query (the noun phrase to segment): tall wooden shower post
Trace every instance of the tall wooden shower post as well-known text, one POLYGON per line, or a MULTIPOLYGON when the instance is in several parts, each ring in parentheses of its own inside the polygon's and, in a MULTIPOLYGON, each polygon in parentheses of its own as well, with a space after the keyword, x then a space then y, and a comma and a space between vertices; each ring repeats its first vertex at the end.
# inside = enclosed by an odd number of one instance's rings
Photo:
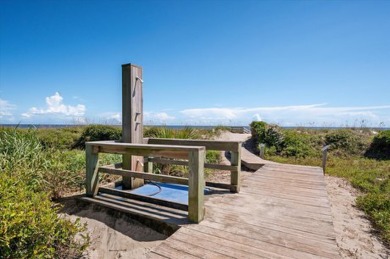
MULTIPOLYGON (((143 97, 142 93, 143 87, 142 72, 142 68, 138 66, 130 64, 124 64, 122 67, 122 141, 126 143, 134 143, 143 144, 143 97)), ((143 157, 141 156, 123 155, 123 169, 143 172, 143 157)), ((123 178, 123 189, 133 189, 141 186, 145 183, 143 179, 125 176, 123 178)))

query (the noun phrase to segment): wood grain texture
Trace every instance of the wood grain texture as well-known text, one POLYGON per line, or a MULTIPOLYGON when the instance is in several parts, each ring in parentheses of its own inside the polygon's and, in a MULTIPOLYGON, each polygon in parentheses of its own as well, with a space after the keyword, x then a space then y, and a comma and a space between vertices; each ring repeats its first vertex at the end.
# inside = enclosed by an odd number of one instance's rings
MULTIPOLYGON (((143 96, 142 92, 143 88, 142 84, 142 68, 131 64, 122 65, 122 141, 126 143, 143 143, 143 96)), ((123 154, 123 168, 135 171, 143 171, 143 156, 138 156, 127 154, 123 154)), ((125 189, 132 189, 144 185, 144 179, 125 176, 123 178, 123 185, 125 189)))
POLYGON ((208 150, 230 151, 239 151, 241 147, 241 142, 235 141, 228 141, 206 140, 197 140, 179 139, 175 139, 155 138, 149 138, 148 140, 147 138, 147 143, 151 144, 170 145, 178 145, 199 146, 203 146, 208 150))
POLYGON ((151 255, 162 256, 169 258, 193 257, 204 258, 340 258, 335 238, 331 213, 321 168, 274 164, 267 164, 252 174, 246 174, 242 181, 241 193, 237 194, 214 194, 206 197, 205 205, 206 211, 204 220, 198 224, 185 224, 170 237, 152 251, 151 255))
POLYGON ((159 182, 164 183, 172 183, 177 184, 188 185, 188 181, 189 182, 187 178, 171 176, 168 175, 154 174, 139 172, 129 170, 121 169, 117 169, 107 166, 102 166, 98 168, 99 172, 100 172, 117 175, 126 176, 145 179, 146 180, 150 180, 159 182))
POLYGON ((98 186, 98 162, 99 162, 97 153, 93 152, 93 146, 86 144, 86 194, 87 196, 92 197, 96 195, 98 186))
MULTIPOLYGON (((149 161, 161 164, 170 164, 177 165, 188 166, 188 161, 178 160, 167 159, 161 158, 148 158, 149 161)), ((204 166, 204 168, 221 170, 226 170, 230 171, 234 170, 238 170, 238 166, 218 164, 205 163, 204 166)))
POLYGON ((231 171, 231 192, 236 193, 237 193, 240 191, 241 181, 241 148, 237 151, 231 151, 231 164, 232 166, 236 166, 236 169, 231 171))
POLYGON ((204 177, 204 166, 205 150, 199 150, 195 151, 191 151, 188 156, 189 164, 189 175, 188 184, 189 188, 188 197, 188 217, 190 221, 197 223, 203 220, 204 216, 204 190, 205 186, 204 177))

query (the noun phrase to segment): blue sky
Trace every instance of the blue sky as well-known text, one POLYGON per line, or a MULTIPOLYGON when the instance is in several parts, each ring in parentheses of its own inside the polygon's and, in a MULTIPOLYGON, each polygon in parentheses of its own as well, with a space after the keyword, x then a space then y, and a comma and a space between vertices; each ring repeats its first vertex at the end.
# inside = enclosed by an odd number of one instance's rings
POLYGON ((119 123, 121 116, 121 64, 132 63, 143 66, 145 124, 220 125, 246 125, 253 120, 261 120, 286 126, 362 126, 390 126, 390 1, 216 1, 88 1, 20 1, 0 0, 0 123, 119 123))

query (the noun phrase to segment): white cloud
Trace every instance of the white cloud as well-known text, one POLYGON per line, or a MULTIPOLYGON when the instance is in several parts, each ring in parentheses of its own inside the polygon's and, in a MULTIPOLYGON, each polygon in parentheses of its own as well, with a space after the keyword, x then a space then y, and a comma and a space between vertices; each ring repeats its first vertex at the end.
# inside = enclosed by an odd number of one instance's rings
POLYGON ((242 114, 242 108, 205 108, 203 109, 188 109, 181 111, 181 113, 190 118, 197 118, 204 119, 204 120, 216 118, 225 119, 234 119, 238 117, 241 112, 242 114))
POLYGON ((161 112, 157 113, 155 112, 144 112, 144 121, 148 124, 164 124, 171 121, 175 120, 175 117, 167 114, 166 112, 161 112))
POLYGON ((120 124, 122 120, 122 116, 121 113, 117 112, 104 112, 106 113, 102 113, 99 117, 105 122, 103 123, 114 124, 120 124))
POLYGON ((253 108, 210 108, 188 109, 179 112, 184 116, 183 121, 192 123, 195 122, 198 124, 240 124, 244 125, 249 123, 253 120, 262 120, 273 123, 277 123, 285 126, 289 125, 293 126, 300 125, 312 125, 321 126, 325 125, 342 126, 347 121, 364 121, 368 122, 374 126, 381 122, 390 123, 390 105, 376 106, 364 106, 342 107, 330 107, 325 104, 313 104, 309 105, 277 106, 251 107, 253 108))
POLYGON ((29 111, 21 115, 28 118, 37 115, 56 115, 68 117, 79 117, 84 116, 86 109, 85 105, 79 104, 75 105, 77 106, 65 105, 63 102, 63 98, 57 91, 54 95, 47 97, 46 98, 46 108, 39 108, 33 107, 28 110, 29 111))
POLYGON ((4 100, 0 98, 0 118, 7 117, 11 117, 13 116, 12 109, 13 111, 16 107, 16 106, 10 103, 6 100, 4 100))
MULTIPOLYGON (((165 124, 169 122, 173 121, 176 119, 175 117, 170 115, 165 112, 144 112, 144 117, 143 119, 145 124, 165 124)), ((122 114, 119 112, 106 112, 99 115, 99 120, 109 124, 120 124, 122 121, 122 114)))

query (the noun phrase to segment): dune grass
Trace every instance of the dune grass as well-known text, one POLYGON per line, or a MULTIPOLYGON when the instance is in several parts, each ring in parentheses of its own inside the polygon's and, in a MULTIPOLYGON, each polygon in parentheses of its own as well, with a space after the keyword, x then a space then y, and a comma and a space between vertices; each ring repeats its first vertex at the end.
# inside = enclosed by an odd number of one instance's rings
POLYGON ((317 166, 321 166, 322 162, 321 147, 325 145, 330 145, 328 156, 326 171, 328 175, 344 178, 350 182, 352 186, 359 190, 360 194, 357 199, 357 207, 364 211, 380 234, 386 244, 390 245, 390 150, 390 131, 384 131, 375 136, 369 129, 338 129, 330 130, 282 129, 274 125, 270 128, 266 123, 262 123, 251 128, 257 143, 265 142, 267 146, 265 154, 265 158, 272 161, 283 163, 317 166))
MULTIPOLYGON (((84 146, 86 141, 101 140, 118 140, 122 137, 120 128, 103 125, 92 125, 83 127, 56 128, 42 129, 26 129, 0 128, 0 258, 80 258, 89 241, 88 236, 78 235, 86 228, 78 222, 71 222, 56 215, 59 208, 53 201, 68 194, 84 190, 85 178, 85 155, 84 146)), ((216 133, 209 130, 202 130, 187 128, 180 130, 173 130, 165 128, 149 128, 144 132, 150 136, 160 138, 207 138, 216 133)), ((113 164, 121 161, 121 155, 101 154, 99 158, 102 164, 113 164)), ((115 176, 104 174, 99 174, 99 182, 108 182, 116 180, 115 176)), ((219 158, 219 153, 213 152, 207 152, 207 161, 216 162, 219 158)), ((168 173, 177 171, 185 175, 185 170, 181 168, 170 167, 168 173)))

